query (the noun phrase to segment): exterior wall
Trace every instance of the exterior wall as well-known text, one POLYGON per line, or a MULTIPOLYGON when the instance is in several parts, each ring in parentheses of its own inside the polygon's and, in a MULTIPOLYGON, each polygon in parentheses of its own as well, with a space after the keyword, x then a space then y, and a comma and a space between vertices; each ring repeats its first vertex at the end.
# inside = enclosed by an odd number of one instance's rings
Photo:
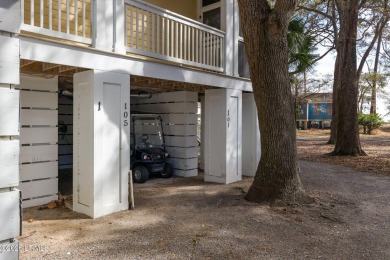
POLYGON ((212 90, 206 90, 205 115, 205 181, 210 182, 224 183, 226 184, 241 180, 242 176, 242 131, 241 127, 242 123, 242 95, 241 91, 229 89, 214 89, 212 90))
POLYGON ((313 102, 309 103, 307 102, 303 102, 299 104, 299 113, 297 116, 297 121, 328 121, 332 119, 332 103, 330 102, 313 102))
POLYGON ((242 175, 247 176, 255 176, 261 155, 260 138, 259 126, 257 113, 257 109, 254 98, 253 93, 244 93, 243 96, 243 101, 242 112, 243 116, 242 127, 242 135, 243 141, 242 154, 242 175))
POLYGON ((40 205, 47 203, 58 198, 57 194, 58 192, 58 126, 58 114, 57 110, 58 106, 58 80, 56 76, 50 79, 21 76, 21 84, 17 87, 20 91, 20 123, 21 127, 20 142, 21 147, 20 154, 20 181, 19 188, 21 189, 23 197, 23 207, 28 207, 40 205))
POLYGON ((128 209, 128 176, 130 168, 130 131, 129 127, 130 89, 130 75, 97 70, 78 73, 74 75, 74 149, 73 159, 74 163, 73 178, 73 209, 77 212, 83 213, 91 217, 95 218, 115 212, 128 209))
MULTIPOLYGON (((20 79, 19 71, 20 41, 12 36, 19 31, 20 23, 20 2, 5 0, 0 7, 0 16, 2 20, 0 24, 0 206, 0 221, 1 225, 0 234, 0 246, 19 246, 19 242, 14 238, 21 235, 21 196, 20 192, 17 188, 19 180, 19 136, 20 132, 19 127, 19 91, 15 89, 15 85, 19 84, 20 79)), ((3 249, 0 253, 0 259, 18 259, 19 254, 17 250, 10 252, 5 252, 3 249)))
POLYGON ((154 113, 161 115, 164 123, 164 130, 168 154, 172 157, 172 163, 175 170, 174 174, 177 176, 188 177, 197 176, 198 172, 198 163, 197 130, 197 107, 198 93, 185 91, 181 91, 179 92, 171 92, 155 94, 149 99, 132 99, 131 111, 154 113))
POLYGON ((179 14, 197 21, 198 12, 197 7, 198 9, 197 0, 183 0, 179 1, 163 0, 146 0, 144 1, 168 10, 179 14))

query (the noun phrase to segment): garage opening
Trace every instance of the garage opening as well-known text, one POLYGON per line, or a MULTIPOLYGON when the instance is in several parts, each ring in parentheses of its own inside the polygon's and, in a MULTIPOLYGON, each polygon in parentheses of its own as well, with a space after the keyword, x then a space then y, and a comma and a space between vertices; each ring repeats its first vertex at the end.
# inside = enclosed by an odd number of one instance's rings
MULTIPOLYGON (((24 74, 19 88, 21 92, 21 154, 20 158, 21 170, 21 177, 20 188, 23 193, 23 207, 41 206, 58 199, 58 194, 62 198, 71 197, 73 193, 73 155, 74 151, 73 144, 74 127, 73 122, 74 103, 73 98, 73 74, 87 69, 29 61, 23 61, 21 70, 24 74)), ((202 139, 201 112, 204 105, 204 91, 212 87, 200 85, 154 79, 136 76, 129 76, 131 80, 131 99, 130 114, 134 111, 159 114, 163 120, 167 150, 170 155, 174 169, 174 175, 185 177, 197 176, 204 160, 200 159, 204 153, 202 153, 202 139)), ((68 206, 73 205, 70 200, 68 206)))
POLYGON ((17 88, 20 92, 20 181, 19 188, 22 192, 23 208, 46 205, 58 199, 60 195, 64 196, 72 195, 72 179, 73 129, 73 112, 72 79, 74 73, 85 71, 86 69, 56 64, 45 63, 28 60, 21 60, 21 82, 17 88))
MULTIPOLYGON (((174 175, 184 177, 198 176, 198 140, 197 136, 198 124, 198 93, 187 91, 176 91, 174 92, 155 93, 149 97, 145 98, 140 98, 133 94, 131 100, 131 113, 143 113, 156 114, 160 115, 163 121, 163 129, 165 136, 165 141, 166 149, 171 158, 171 162, 174 169, 174 175)), ((144 129, 150 127, 145 120, 144 129)), ((132 139, 134 133, 131 133, 132 139)))
POLYGON ((68 77, 59 77, 58 84, 59 91, 58 94, 58 174, 59 182, 58 189, 60 194, 66 196, 73 195, 73 79, 68 77))

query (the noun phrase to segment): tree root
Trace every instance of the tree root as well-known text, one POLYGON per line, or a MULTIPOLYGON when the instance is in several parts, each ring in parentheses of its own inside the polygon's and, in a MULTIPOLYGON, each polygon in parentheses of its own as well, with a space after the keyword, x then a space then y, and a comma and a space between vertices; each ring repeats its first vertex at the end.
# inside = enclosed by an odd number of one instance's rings
POLYGON ((326 155, 333 156, 351 156, 356 157, 363 156, 367 156, 367 154, 361 149, 354 149, 351 151, 346 152, 339 149, 336 152, 336 148, 335 150, 331 152, 326 154, 326 155))

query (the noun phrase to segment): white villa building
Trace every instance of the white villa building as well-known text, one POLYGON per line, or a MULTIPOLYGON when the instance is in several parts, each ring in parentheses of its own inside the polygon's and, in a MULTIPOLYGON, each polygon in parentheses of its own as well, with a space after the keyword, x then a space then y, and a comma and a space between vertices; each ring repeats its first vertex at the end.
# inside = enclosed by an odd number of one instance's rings
MULTIPOLYGON (((0 206, 0 245, 18 245, 16 238, 21 232, 21 208, 42 205, 58 198, 60 181, 59 172, 71 173, 73 181, 73 210, 87 215, 93 218, 128 209, 128 180, 130 164, 130 125, 127 120, 132 110, 161 114, 165 123, 168 151, 172 157, 175 175, 185 177, 197 176, 199 168, 204 171, 204 180, 210 182, 229 183, 241 180, 242 175, 254 176, 260 156, 257 116, 238 19, 238 7, 235 0, 184 0, 178 1, 147 0, 0 0, 0 206), (198 103, 201 108, 200 128, 198 120, 198 103), (201 132, 200 150, 198 144, 199 128, 201 132)), ((17 251, 8 254, 4 259, 17 258, 17 251)))

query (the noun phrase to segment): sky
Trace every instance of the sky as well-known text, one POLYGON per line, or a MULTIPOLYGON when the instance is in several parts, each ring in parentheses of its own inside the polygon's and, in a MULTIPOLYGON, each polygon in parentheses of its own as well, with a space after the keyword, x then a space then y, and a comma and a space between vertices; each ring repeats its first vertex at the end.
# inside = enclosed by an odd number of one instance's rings
MULTIPOLYGON (((335 54, 328 54, 328 55, 324 57, 324 58, 317 62, 317 64, 315 68, 316 73, 324 75, 328 74, 332 74, 333 75, 334 70, 335 54)), ((387 113, 386 108, 384 101, 379 98, 378 97, 377 113, 383 116, 387 113)), ((390 93, 390 84, 389 82, 385 90, 389 93, 390 93)), ((387 121, 390 121, 390 116, 388 116, 383 118, 387 121)))

